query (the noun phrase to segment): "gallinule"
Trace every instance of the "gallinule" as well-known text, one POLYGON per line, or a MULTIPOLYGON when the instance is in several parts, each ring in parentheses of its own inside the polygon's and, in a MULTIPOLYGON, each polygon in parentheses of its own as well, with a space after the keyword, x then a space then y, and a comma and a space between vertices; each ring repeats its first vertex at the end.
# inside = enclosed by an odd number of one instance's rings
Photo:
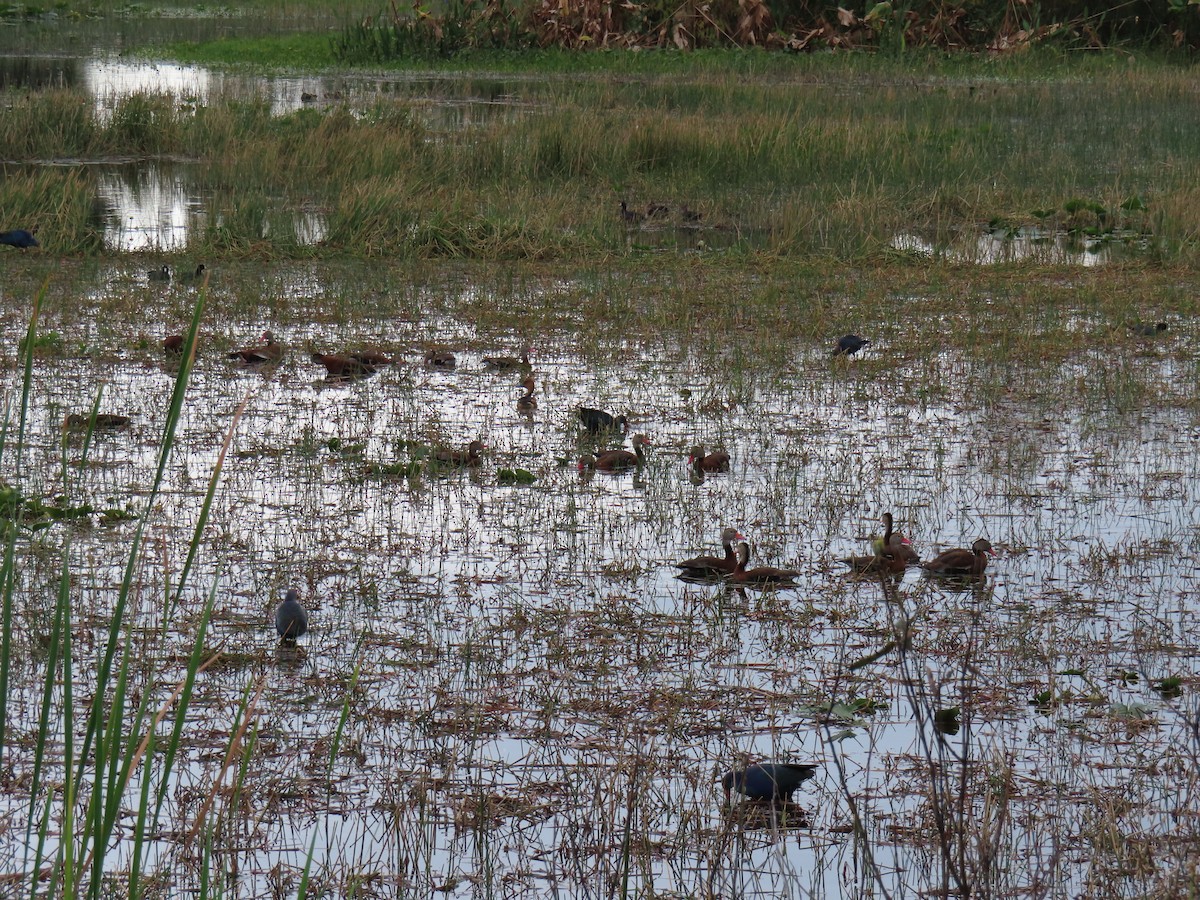
POLYGON ((1 232, 0 235, 0 245, 6 245, 21 249, 26 249, 40 246, 34 235, 36 229, 31 230, 17 229, 1 232))
POLYGON ((738 544, 736 565, 730 576, 732 582, 742 584, 791 584, 794 578, 802 574, 797 571, 765 566, 747 570, 746 566, 750 557, 750 548, 747 542, 743 541, 738 544))
POLYGON ((206 269, 206 265, 200 262, 194 270, 186 273, 181 276, 180 280, 186 283, 197 283, 203 280, 206 269))
MULTIPOLYGON (((636 467, 640 468, 645 463, 645 453, 644 448, 651 445, 650 441, 644 434, 636 434, 631 440, 633 452, 617 449, 601 452, 595 456, 589 468, 593 467, 598 470, 608 472, 624 471, 636 467)), ((585 464, 581 459, 581 469, 585 464)))
POLYGON ((265 331, 262 336, 263 343, 233 351, 228 354, 229 359, 237 359, 248 365, 279 362, 283 352, 283 346, 275 341, 271 331, 265 331))
POLYGON ((529 414, 536 410, 537 406, 537 402, 533 395, 536 383, 533 375, 531 374, 520 383, 525 389, 525 394, 518 398, 516 402, 516 407, 518 412, 524 414, 529 414))
POLYGON ((454 369, 456 365, 456 358, 454 353, 444 348, 431 348, 424 354, 424 364, 429 367, 437 369, 454 369))
POLYGON ((705 455, 703 445, 695 445, 689 452, 689 462, 696 471, 711 473, 728 471, 730 460, 729 454, 723 451, 718 451, 705 455))
POLYGON ((98 413, 94 416, 78 414, 71 414, 66 417, 64 427, 71 431, 85 431, 91 428, 97 430, 115 430, 129 426, 131 421, 130 417, 121 415, 98 413))
POLYGON ((308 617, 306 612, 299 601, 299 592, 294 589, 288 589, 285 598, 278 606, 275 613, 275 626, 283 644, 295 644, 297 639, 305 634, 308 629, 308 617))
POLYGON ((619 430, 623 433, 628 430, 628 420, 623 414, 615 417, 601 410, 579 406, 577 410, 577 415, 584 427, 589 433, 598 434, 602 432, 619 430))
POLYGON ((481 440, 473 440, 467 447, 465 451, 458 451, 446 449, 441 449, 435 452, 433 458, 439 463, 456 466, 478 467, 482 461, 479 453, 486 447, 481 440))
POLYGON ((854 334, 848 334, 838 339, 837 344, 833 352, 833 356, 846 355, 852 355, 867 345, 871 343, 871 341, 854 334))
POLYGON ((932 574, 981 578, 986 568, 989 555, 996 555, 987 538, 980 538, 972 544, 970 549, 957 548, 944 551, 932 559, 922 564, 923 569, 932 574))
POLYGON ((750 765, 741 770, 731 770, 722 777, 722 785, 726 795, 726 802, 729 802, 731 791, 735 790, 752 801, 775 802, 788 802, 802 783, 814 777, 819 767, 815 765, 780 763, 761 763, 750 765))
POLYGON ((503 356, 499 357, 483 357, 483 363, 485 368, 495 371, 510 371, 515 369, 526 368, 530 366, 529 356, 532 348, 526 344, 522 347, 520 357, 503 356))
POLYGON ((311 360, 324 366, 329 376, 335 378, 361 378, 373 374, 376 369, 365 364, 352 355, 332 354, 323 354, 316 352, 311 352, 311 360))
POLYGON ((1165 322, 1160 322, 1152 324, 1137 322, 1131 322, 1126 325, 1132 332, 1138 335, 1146 337, 1155 337, 1168 330, 1169 325, 1165 322))
POLYGON ((625 200, 620 200, 620 213, 622 221, 629 225, 637 224, 642 222, 644 217, 642 213, 629 209, 625 200))
POLYGON ((185 341, 184 335, 168 335, 163 339, 162 346, 164 351, 175 354, 182 353, 185 341))
POLYGON ((147 274, 150 281, 155 282, 169 282, 171 279, 171 274, 168 266, 165 264, 158 269, 150 269, 147 274))
POLYGON ((725 527, 721 533, 721 540, 725 553, 724 557, 705 556, 698 556, 676 564, 677 568, 684 570, 682 574, 698 578, 729 575, 734 571, 736 564, 736 553, 733 545, 735 541, 744 540, 744 536, 735 527, 725 527))

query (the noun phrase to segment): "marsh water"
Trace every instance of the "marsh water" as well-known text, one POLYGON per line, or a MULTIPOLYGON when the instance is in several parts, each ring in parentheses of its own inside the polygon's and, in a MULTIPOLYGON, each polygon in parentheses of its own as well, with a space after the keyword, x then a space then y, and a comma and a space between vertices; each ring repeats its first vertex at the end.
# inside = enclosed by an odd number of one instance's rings
MULTIPOLYGON (((710 291, 700 269, 663 280, 514 266, 210 261, 199 347, 181 424, 136 568, 124 640, 137 649, 133 683, 163 704, 182 677, 202 606, 215 596, 206 644, 217 660, 200 675, 170 793, 142 866, 177 892, 198 886, 203 854, 230 896, 265 897, 294 893, 311 853, 312 886, 334 896, 852 896, 921 894, 943 888, 940 816, 962 824, 964 858, 1013 894, 1139 896, 1164 887, 1191 862, 1195 810, 1197 629, 1195 335, 1187 320, 1150 339, 1084 305, 1041 311, 1021 327, 1094 335, 1094 351, 1001 365, 984 349, 1008 341, 1014 322, 995 305, 947 316, 934 290, 845 325, 874 338, 861 357, 833 359, 831 334, 780 348, 696 321, 661 330, 593 317, 636 291, 710 291), (986 535, 999 551, 982 583, 944 583, 911 569, 899 580, 848 577, 837 558, 862 551, 887 510, 925 558, 986 535), (674 562, 717 549, 723 524, 745 532, 757 562, 796 569, 796 586, 768 592, 678 580, 674 562), (719 776, 747 758, 820 763, 788 816, 725 806, 719 776), (645 466, 624 474, 579 472, 579 455, 629 440, 581 435, 573 414, 580 404, 626 413, 652 444, 645 466), (330 383, 308 351, 381 347, 397 360, 369 379, 330 383), (288 586, 299 588, 313 627, 296 650, 277 646, 271 613, 288 586), (530 418, 517 413, 518 374, 488 371, 484 356, 514 354, 529 340, 539 408, 530 418), (229 451, 179 608, 170 603, 225 440, 229 451), (244 367, 226 356, 270 329, 289 349, 278 366, 244 367), (479 469, 427 469, 427 449, 486 443, 479 469), (731 453, 730 472, 698 477, 685 460, 699 442, 731 453), (968 349, 938 346, 937 331, 971 327, 979 339, 968 349), (243 721, 251 723, 236 779, 224 754, 243 721), (422 365, 431 346, 458 354, 450 372, 422 365), (961 730, 934 728, 933 713, 959 707, 961 730), (381 474, 381 465, 421 462, 415 477, 381 474), (504 484, 501 469, 532 473, 533 484, 504 484), (192 832, 215 796, 204 835, 192 832)), ((84 519, 20 533, 13 627, 29 647, 11 676, 1 855, 6 873, 28 872, 56 851, 23 839, 45 667, 42 648, 67 559, 79 697, 98 689, 88 665, 102 646, 154 475, 177 364, 158 349, 164 334, 182 332, 201 294, 196 285, 151 283, 156 254, 115 252, 85 264, 6 252, 0 342, 10 424, 21 404, 20 346, 39 287, 47 281, 19 472, 5 446, 5 476, 26 494, 96 509, 84 519), (93 407, 133 417, 130 427, 83 440, 62 431, 64 416, 93 407)), ((112 176, 113 250, 185 249, 189 217, 204 215, 187 184, 186 167, 137 164, 112 176)), ((101 96, 155 68, 91 57, 77 64, 101 96)), ((115 877, 131 864, 130 814, 102 864, 115 877)), ((282 99, 348 89, 299 79, 272 81, 282 99)), ((211 75, 162 65, 157 70, 203 89, 211 75)), ((137 776, 121 806, 138 807, 137 776)), ((197 260, 169 257, 177 273, 197 260)), ((52 769, 64 750, 45 745, 52 769)))

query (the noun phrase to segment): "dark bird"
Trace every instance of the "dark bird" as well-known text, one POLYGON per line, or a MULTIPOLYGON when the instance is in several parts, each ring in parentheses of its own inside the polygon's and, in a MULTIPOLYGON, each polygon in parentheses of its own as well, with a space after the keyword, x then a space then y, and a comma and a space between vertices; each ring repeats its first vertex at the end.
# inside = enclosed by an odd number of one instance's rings
POLYGON ((816 775, 819 766, 782 763, 762 763, 750 765, 742 770, 731 770, 722 777, 722 785, 726 795, 726 804, 730 799, 731 791, 735 790, 753 801, 777 802, 790 802, 793 794, 803 783, 816 775))
POLYGON ((150 269, 147 274, 150 281, 155 282, 160 282, 165 283, 171 281, 171 274, 168 266, 165 264, 158 269, 150 269))
POLYGON ((628 225, 633 225, 641 223, 644 217, 641 213, 629 209, 625 200, 620 200, 620 213, 622 221, 628 225))
POLYGON ((483 363, 485 368, 496 371, 509 371, 530 366, 529 356, 532 348, 527 344, 522 347, 519 358, 506 356, 498 357, 483 357, 483 363))
POLYGON ((1169 326, 1166 322, 1159 322, 1154 324, 1150 324, 1138 322, 1131 322, 1127 324, 1127 328, 1135 334, 1146 337, 1155 337, 1167 331, 1169 326))
POLYGON ((584 407, 578 407, 577 415, 586 430, 592 434, 598 434, 603 432, 620 430, 624 434, 628 429, 628 420, 623 414, 615 417, 601 410, 584 407))
POLYGON ((644 434, 638 434, 633 436, 631 443, 634 448, 633 452, 617 449, 601 452, 594 456, 588 455, 581 458, 579 462, 579 469, 592 468, 606 472, 617 472, 627 470, 635 467, 639 468, 645 463, 645 454, 644 447, 652 445, 650 441, 644 434))
POLYGON ((175 354, 182 353, 185 343, 185 339, 183 335, 169 335, 162 340, 162 347, 165 352, 175 354))
POLYGON ((432 348, 427 350, 424 356, 424 364, 431 368, 447 370, 454 369, 456 365, 456 358, 453 352, 444 348, 432 348))
POLYGON ((730 575, 736 567, 736 552, 733 545, 735 541, 744 541, 744 537, 735 527, 727 527, 722 530, 720 537, 725 553, 723 557, 717 557, 705 555, 692 558, 676 564, 685 576, 700 578, 730 575))
POLYGON ((870 339, 865 339, 857 335, 849 334, 838 339, 837 344, 833 352, 833 356, 846 355, 852 355, 867 345, 871 343, 870 339))
POLYGON ((351 353, 347 355, 362 364, 374 368, 393 364, 394 359, 388 356, 380 350, 373 348, 366 348, 351 353))
POLYGON ((784 585, 791 584, 794 578, 798 577, 801 573, 793 570, 786 570, 774 567, 762 566, 747 570, 746 566, 750 558, 750 548, 747 542, 743 541, 738 544, 736 565, 730 576, 732 582, 742 584, 777 584, 784 585))
POLYGON ((533 395, 536 383, 533 375, 529 374, 520 384, 525 388, 525 394, 518 398, 516 402, 516 408, 519 413, 527 415, 536 410, 537 406, 537 402, 533 395))
POLYGON ((194 271, 188 272, 181 276, 180 280, 186 283, 197 283, 203 280, 206 270, 205 264, 199 263, 194 271))
POLYGON ((980 538, 972 544, 971 549, 956 548, 944 551, 932 559, 922 564, 922 569, 931 574, 982 578, 988 562, 988 556, 996 554, 987 538, 980 538))
POLYGON ((729 454, 723 451, 718 451, 705 455, 703 445, 695 445, 689 452, 688 462, 697 472, 713 473, 726 471, 729 469, 730 459, 729 454))
POLYGON ((477 467, 481 465, 480 453, 485 447, 482 441, 474 440, 467 447, 465 451, 457 451, 446 449, 441 449, 435 452, 433 458, 439 463, 454 466, 477 467))
POLYGON ((308 629, 308 617, 306 612, 299 601, 299 592, 294 589, 289 589, 284 599, 277 607, 275 614, 275 626, 283 644, 295 645, 297 639, 305 634, 308 629))
POLYGON ((274 363, 280 361, 283 351, 283 346, 275 341, 272 332, 268 330, 263 333, 262 337, 263 343, 233 351, 228 354, 229 359, 238 359, 248 365, 267 363, 274 363))
POLYGON ((670 215, 670 208, 665 204, 653 202, 648 202, 646 208, 646 218, 661 218, 670 215))
POLYGON ((93 417, 91 415, 71 414, 66 417, 64 427, 71 431, 86 431, 90 429, 99 430, 114 430, 128 427, 131 421, 130 417, 121 415, 98 413, 93 417))
POLYGON ((366 377, 375 373, 375 369, 363 363, 354 356, 338 354, 323 354, 316 352, 311 352, 311 360, 324 366, 329 377, 349 379, 366 377))
POLYGON ((0 233, 0 245, 6 245, 21 249, 26 249, 41 246, 34 236, 36 229, 31 230, 15 229, 0 233))

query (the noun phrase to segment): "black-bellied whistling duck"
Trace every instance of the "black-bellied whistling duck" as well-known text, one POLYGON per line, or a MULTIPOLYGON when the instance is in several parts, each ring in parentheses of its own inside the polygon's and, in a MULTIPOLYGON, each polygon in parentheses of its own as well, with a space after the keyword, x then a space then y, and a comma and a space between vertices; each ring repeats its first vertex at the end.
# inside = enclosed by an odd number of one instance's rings
POLYGON ((721 540, 725 553, 724 557, 704 556, 698 556, 676 564, 677 568, 684 570, 682 574, 698 578, 728 575, 732 573, 736 566, 736 552, 734 548, 734 542, 744 540, 744 536, 735 527, 725 527, 721 533, 721 540))
POLYGON ((516 405, 517 411, 522 414, 530 414, 537 409, 537 402, 533 395, 536 383, 533 375, 531 373, 520 383, 525 389, 525 394, 518 398, 516 405))
POLYGON ((394 360, 378 349, 372 348, 364 348, 364 349, 347 354, 351 358, 366 366, 374 368, 393 364, 394 360))
POLYGON ((894 526, 892 513, 883 513, 882 519, 885 529, 883 536, 875 538, 872 543, 876 555, 890 554, 899 557, 907 563, 914 564, 919 564, 919 554, 913 549, 910 541, 901 534, 893 530, 894 526))
POLYGON ((833 356, 846 355, 851 355, 857 352, 865 346, 871 343, 871 341, 854 334, 848 334, 838 339, 837 344, 833 352, 833 356))
POLYGON ((867 574, 902 574, 908 565, 902 557, 889 553, 885 554, 859 555, 853 555, 839 559, 839 561, 849 566, 851 571, 867 574))
POLYGON ((615 431, 619 430, 623 433, 628 430, 628 420, 623 414, 615 417, 601 410, 579 406, 577 410, 577 415, 586 430, 593 435, 608 431, 615 431))
POLYGON ((453 352, 444 348, 431 348, 424 354, 424 364, 431 368, 448 370, 456 368, 456 358, 453 352))
POLYGON ((323 354, 316 352, 311 352, 312 361, 324 366, 329 376, 335 378, 361 378, 375 373, 374 368, 363 363, 353 356, 338 354, 323 354))
POLYGON ((439 463, 456 466, 476 467, 480 466, 482 461, 479 453, 486 447, 481 440, 473 440, 464 451, 458 451, 446 449, 442 449, 435 452, 433 458, 439 463))
POLYGON ((150 269, 147 274, 149 281, 164 283, 171 281, 171 274, 168 265, 164 264, 159 269, 150 269))
POLYGON ((131 419, 127 416, 112 414, 97 413, 93 418, 91 415, 73 414, 68 415, 64 422, 64 429, 71 431, 85 431, 90 429, 99 430, 114 430, 124 428, 130 425, 131 419))
POLYGON ((986 568, 989 555, 996 555, 987 538, 980 538, 972 544, 970 549, 957 548, 944 551, 932 559, 922 564, 922 568, 932 574, 981 578, 986 568))
POLYGON ((162 340, 162 347, 165 352, 175 354, 182 353, 184 347, 185 339, 183 335, 169 335, 162 340))
POLYGON ((529 357, 531 352, 531 347, 527 343, 522 347, 520 357, 483 357, 483 363, 485 368, 495 371, 509 371, 517 369, 530 367, 529 357))
POLYGON ((641 467, 645 461, 645 453, 644 448, 651 445, 650 441, 644 434, 636 434, 631 440, 633 452, 620 449, 605 451, 597 454, 594 459, 594 468, 607 472, 622 471, 636 467, 641 467))
POLYGON ((263 343, 258 345, 243 348, 229 353, 228 357, 232 359, 239 359, 244 363, 249 365, 267 363, 272 363, 280 361, 283 351, 283 346, 275 341, 271 331, 267 331, 262 334, 263 343))
POLYGON ((305 634, 308 629, 308 615, 299 601, 299 592, 294 589, 289 589, 283 601, 278 605, 275 615, 275 626, 283 644, 295 644, 297 639, 305 634))
POLYGON ((790 801, 794 793, 803 783, 816 775, 819 766, 803 764, 773 763, 751 764, 744 769, 727 772, 721 780, 728 804, 731 792, 735 790, 750 800, 777 803, 790 801))
POLYGON ((695 445, 689 452, 689 464, 696 470, 700 472, 712 473, 728 471, 730 460, 729 454, 723 451, 716 451, 706 455, 702 445, 695 445))
POLYGON ((790 584, 792 580, 802 574, 797 571, 780 569, 775 567, 763 566, 747 570, 746 566, 750 557, 750 548, 747 542, 743 541, 738 544, 737 553, 737 559, 734 570, 730 576, 730 581, 735 583, 756 584, 790 584))

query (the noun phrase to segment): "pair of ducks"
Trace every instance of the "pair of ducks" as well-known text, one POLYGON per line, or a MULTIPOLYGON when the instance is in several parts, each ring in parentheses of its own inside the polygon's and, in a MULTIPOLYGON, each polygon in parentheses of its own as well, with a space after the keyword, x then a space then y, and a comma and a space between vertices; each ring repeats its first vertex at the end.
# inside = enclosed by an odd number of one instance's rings
POLYGON ((700 556, 675 564, 683 577, 698 579, 724 578, 735 584, 782 585, 790 584, 801 574, 797 571, 765 566, 746 569, 750 556, 750 548, 743 535, 735 527, 725 527, 720 534, 725 553, 724 557, 700 556), (738 542, 735 551, 734 541, 738 542))
POLYGON ((993 547, 985 537, 974 542, 970 549, 956 548, 944 551, 923 564, 908 539, 894 530, 893 515, 886 512, 882 518, 885 529, 883 536, 873 539, 873 555, 857 555, 843 558, 839 561, 849 566, 852 571, 873 574, 903 574, 908 565, 917 565, 929 574, 964 577, 982 579, 990 555, 995 555, 993 547))
MULTIPOLYGON (((503 356, 483 358, 483 364, 485 369, 495 372, 511 371, 521 369, 529 369, 531 365, 529 357, 532 349, 528 343, 522 347, 520 357, 503 356)), ((423 358, 423 362, 427 367, 444 370, 452 370, 456 367, 457 361, 455 354, 447 348, 437 346, 426 351, 423 358)))

